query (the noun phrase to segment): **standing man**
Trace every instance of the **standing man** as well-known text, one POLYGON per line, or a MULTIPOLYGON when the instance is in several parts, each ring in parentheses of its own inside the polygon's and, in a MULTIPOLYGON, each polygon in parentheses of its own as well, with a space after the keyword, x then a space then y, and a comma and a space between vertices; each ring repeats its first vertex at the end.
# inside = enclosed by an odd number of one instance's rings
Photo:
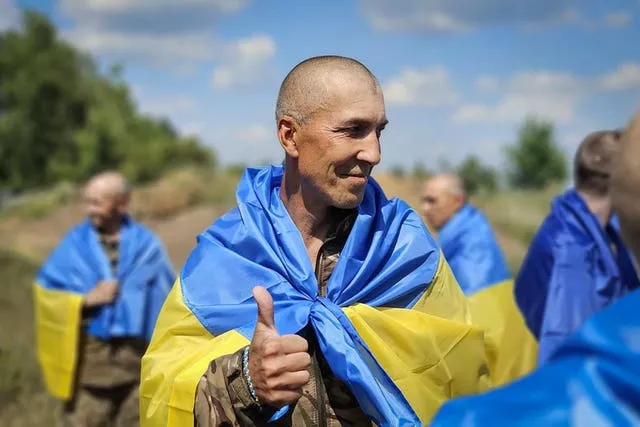
POLYGON ((513 297, 513 281, 503 254, 488 220, 485 215, 469 203, 462 180, 457 175, 448 173, 434 176, 425 182, 422 199, 423 213, 428 223, 438 234, 438 240, 446 259, 463 291, 469 298, 474 322, 485 328, 487 337, 487 352, 493 385, 500 385, 510 381, 528 372, 535 366, 536 346, 535 341, 528 331, 513 297))
MULTIPOLYGON (((453 400, 444 405, 431 425, 432 427, 537 426, 576 427, 640 426, 640 370, 638 366, 638 345, 640 341, 640 317, 637 310, 640 305, 640 290, 636 289, 621 297, 586 320, 573 335, 562 341, 546 363, 530 375, 517 382, 483 395, 453 400)), ((608 165, 607 169, 614 172, 607 182, 612 205, 619 218, 623 237, 638 261, 640 257, 640 147, 640 114, 637 114, 624 134, 614 166, 608 165)), ((584 284, 582 275, 578 274, 572 278, 566 276, 567 284, 571 280, 575 281, 575 290, 584 284)))
POLYGON ((598 131, 587 136, 577 150, 574 161, 574 175, 575 189, 568 190, 553 201, 550 213, 542 224, 533 240, 516 280, 515 289, 517 301, 529 328, 539 341, 538 364, 544 364, 556 348, 564 340, 589 317, 613 301, 640 285, 633 263, 616 227, 612 222, 612 208, 610 182, 613 159, 619 148, 620 131, 598 131))
POLYGON ((151 337, 157 316, 175 278, 175 274, 159 240, 154 234, 127 214, 130 196, 129 185, 119 173, 107 172, 94 177, 85 185, 84 198, 88 218, 70 230, 45 262, 38 274, 35 289, 38 356, 46 386, 52 395, 65 401, 62 425, 72 427, 114 425, 118 427, 139 425, 138 392, 141 358, 151 337))
POLYGON ((371 72, 357 60, 336 56, 310 58, 295 66, 282 83, 276 107, 277 137, 286 154, 285 165, 247 170, 237 190, 238 207, 216 221, 199 239, 161 313, 150 347, 142 362, 141 417, 144 426, 262 426, 273 420, 277 425, 320 426, 418 425, 427 423, 444 400, 486 389, 487 371, 482 331, 470 324, 467 302, 420 217, 401 200, 388 200, 370 174, 380 160, 380 136, 387 122, 381 85, 371 72))

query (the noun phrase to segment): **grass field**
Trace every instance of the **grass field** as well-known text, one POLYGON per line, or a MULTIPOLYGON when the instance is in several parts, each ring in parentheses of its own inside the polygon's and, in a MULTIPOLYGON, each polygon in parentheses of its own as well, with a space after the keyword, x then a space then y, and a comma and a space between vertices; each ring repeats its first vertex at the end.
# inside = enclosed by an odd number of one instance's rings
MULTIPOLYGON (((37 197, 26 198, 0 214, 0 272, 4 280, 0 294, 0 427, 56 426, 54 414, 59 405, 43 392, 33 347, 34 337, 31 285, 38 265, 69 227, 82 218, 77 191, 67 186, 54 189, 54 194, 42 193, 37 197)), ((205 171, 184 170, 176 172, 152 185, 134 190, 133 212, 158 233, 167 247, 175 266, 179 267, 194 246, 196 235, 210 224, 219 214, 233 205, 237 175, 213 175, 205 171)), ((505 192, 477 198, 473 200, 490 218, 513 271, 517 270, 531 237, 548 209, 550 198, 561 189, 553 187, 541 192, 505 192)), ((398 179, 388 175, 376 177, 389 197, 396 196, 400 197, 418 209, 420 183, 407 179, 398 179)))

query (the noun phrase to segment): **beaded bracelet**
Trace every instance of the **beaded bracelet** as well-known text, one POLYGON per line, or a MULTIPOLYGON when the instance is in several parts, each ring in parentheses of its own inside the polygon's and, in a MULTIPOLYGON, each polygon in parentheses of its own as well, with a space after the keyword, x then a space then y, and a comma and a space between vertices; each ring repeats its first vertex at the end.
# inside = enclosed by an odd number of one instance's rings
POLYGON ((242 358, 242 371, 244 379, 252 399, 256 404, 260 404, 259 400, 254 388, 252 380, 249 374, 248 363, 249 350, 249 346, 246 346, 243 351, 242 358))

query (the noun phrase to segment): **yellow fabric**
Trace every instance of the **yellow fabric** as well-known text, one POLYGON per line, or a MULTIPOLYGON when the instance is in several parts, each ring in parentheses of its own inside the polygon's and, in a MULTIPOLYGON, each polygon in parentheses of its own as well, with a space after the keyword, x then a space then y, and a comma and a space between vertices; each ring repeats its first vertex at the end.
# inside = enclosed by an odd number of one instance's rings
POLYGON ((66 401, 72 397, 74 389, 78 350, 82 304, 82 296, 74 293, 44 288, 35 283, 34 293, 37 354, 46 387, 52 396, 66 401))
POLYGON ((441 257, 440 266, 428 293, 412 309, 376 308, 361 304, 343 309, 386 373, 393 379, 424 424, 429 422, 443 402, 451 398, 485 391, 491 386, 484 347, 484 337, 481 329, 471 325, 466 299, 454 278, 446 261, 441 257))
MULTIPOLYGON (((483 331, 471 325, 467 302, 442 255, 439 267, 432 285, 412 310, 385 308, 376 309, 362 304, 343 309, 384 369, 397 384, 420 418, 427 422, 443 402, 452 397, 484 391, 489 388, 488 370, 484 353, 483 331)), ((183 302, 179 280, 174 286, 160 314, 151 344, 142 362, 142 375, 140 409, 142 427, 173 427, 194 425, 193 411, 197 384, 211 360, 234 352, 248 344, 248 340, 234 330, 214 338, 199 322, 183 302)))
POLYGON ((142 361, 140 396, 140 418, 142 427, 171 427, 194 426, 193 410, 195 402, 195 394, 198 382, 212 360, 227 354, 231 354, 248 344, 248 340, 236 331, 230 331, 216 338, 209 333, 186 306, 183 301, 180 283, 178 279, 165 302, 158 319, 150 345, 142 361))
POLYGON ((486 339, 487 355, 493 386, 500 386, 512 381, 526 374, 535 368, 537 357, 537 343, 534 337, 527 328, 525 321, 516 304, 513 292, 514 284, 513 280, 507 280, 484 289, 468 297, 474 323, 485 330, 486 339))

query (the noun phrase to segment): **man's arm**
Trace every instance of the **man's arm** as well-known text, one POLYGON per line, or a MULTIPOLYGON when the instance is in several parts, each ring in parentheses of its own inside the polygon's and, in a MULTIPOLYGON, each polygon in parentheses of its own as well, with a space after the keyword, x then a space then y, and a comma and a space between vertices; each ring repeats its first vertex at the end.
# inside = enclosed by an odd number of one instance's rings
POLYGON ((247 339, 235 331, 231 331, 216 337, 212 336, 185 305, 183 300, 180 281, 178 280, 171 290, 159 315, 150 345, 142 361, 140 393, 140 418, 142 427, 186 426, 195 424, 196 418, 200 425, 214 425, 218 422, 229 420, 232 424, 236 424, 230 394, 222 392, 229 382, 223 372, 225 366, 233 367, 233 363, 226 362, 233 360, 233 355, 249 343, 247 339), (207 398, 207 389, 217 390, 215 402, 207 398), (208 403, 211 402, 213 414, 209 414, 208 403), (205 423, 208 417, 214 424, 205 423))
MULTIPOLYGON (((242 350, 251 343, 237 331, 230 331, 214 338, 183 303, 181 284, 177 281, 170 293, 161 312, 148 350, 143 358, 140 390, 141 426, 147 427, 199 425, 204 427, 221 425, 226 423, 251 425, 262 419, 268 420, 275 410, 264 409, 253 402, 242 372, 242 350)), ((298 354, 307 350, 299 347, 302 338, 298 336, 267 337, 265 332, 259 333, 256 328, 252 350, 256 357, 250 363, 262 363, 277 368, 269 375, 270 368, 257 369, 252 375, 256 391, 264 402, 282 403, 278 407, 290 402, 302 392, 296 381, 308 382, 308 356, 298 354), (273 350, 265 352, 261 343, 273 350), (307 377, 295 381, 301 374, 307 377), (266 378, 267 388, 261 386, 266 378)))

